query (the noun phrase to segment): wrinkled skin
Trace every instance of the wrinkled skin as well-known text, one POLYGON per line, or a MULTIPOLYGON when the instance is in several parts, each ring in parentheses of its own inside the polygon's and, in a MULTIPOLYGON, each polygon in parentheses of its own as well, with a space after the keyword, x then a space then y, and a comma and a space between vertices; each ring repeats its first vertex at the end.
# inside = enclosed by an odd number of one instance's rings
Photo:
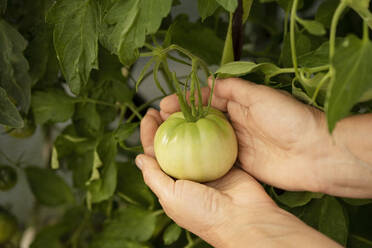
MULTIPOLYGON (((240 79, 217 80, 212 106, 227 113, 237 134, 239 145, 239 164, 242 169, 235 168, 222 178, 211 183, 201 184, 185 180, 174 180, 163 173, 154 157, 153 145, 155 133, 159 126, 172 113, 180 110, 176 96, 170 96, 163 99, 160 105, 162 111, 149 110, 141 123, 141 138, 145 153, 137 157, 136 163, 142 171, 146 183, 157 195, 167 215, 183 227, 201 237, 215 247, 249 247, 298 247, 299 243, 306 247, 339 247, 337 244, 309 227, 292 215, 277 207, 261 186, 253 177, 281 188, 291 190, 308 190, 344 196, 365 197, 372 195, 371 188, 372 177, 370 164, 372 160, 368 152, 372 147, 370 142, 356 142, 354 139, 367 136, 371 115, 360 117, 356 120, 363 131, 357 132, 353 131, 353 139, 346 134, 349 126, 355 126, 354 121, 346 120, 337 126, 333 138, 327 133, 323 113, 297 101, 287 94, 264 86, 259 86, 240 79)), ((204 104, 209 93, 209 89, 203 89, 204 104)))

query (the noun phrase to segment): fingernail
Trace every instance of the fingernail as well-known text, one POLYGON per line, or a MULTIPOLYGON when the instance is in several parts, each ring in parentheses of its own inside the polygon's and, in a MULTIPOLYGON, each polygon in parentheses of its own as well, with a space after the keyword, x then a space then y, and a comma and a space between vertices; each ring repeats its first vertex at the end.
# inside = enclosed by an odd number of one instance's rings
POLYGON ((140 170, 142 170, 143 162, 143 160, 140 156, 142 155, 138 155, 135 160, 135 162, 137 166, 140 170))

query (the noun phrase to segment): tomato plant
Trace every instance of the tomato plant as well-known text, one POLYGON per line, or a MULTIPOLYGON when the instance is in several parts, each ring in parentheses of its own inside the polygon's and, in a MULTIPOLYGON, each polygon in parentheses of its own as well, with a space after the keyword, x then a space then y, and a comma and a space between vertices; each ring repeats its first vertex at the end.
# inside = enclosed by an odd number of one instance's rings
MULTIPOLYGON (((15 209, 14 213, 21 216, 27 209, 19 210, 19 203, 11 201, 14 196, 35 198, 30 218, 19 219, 24 234, 29 228, 36 230, 31 248, 58 247, 209 247, 206 243, 186 233, 165 215, 153 194, 144 184, 141 174, 134 165, 134 157, 143 150, 137 136, 139 123, 148 107, 156 107, 160 98, 176 92, 183 112, 175 114, 160 127, 156 143, 157 157, 163 169, 173 176, 182 178, 186 176, 170 170, 175 168, 171 157, 181 150, 183 155, 195 154, 193 165, 215 166, 202 176, 192 169, 193 179, 201 181, 210 180, 225 173, 235 160, 236 155, 234 134, 225 118, 209 107, 204 108, 195 102, 208 77, 241 77, 267 86, 286 91, 300 100, 325 112, 330 132, 341 118, 355 114, 372 112, 372 73, 370 60, 372 53, 370 34, 372 16, 369 0, 107 0, 0 0, 0 161, 3 165, 20 158, 13 150, 21 150, 25 154, 17 171, 20 184, 29 186, 30 190, 18 192, 18 187, 0 194, 0 203, 15 209), (193 142, 200 138, 200 148, 185 139, 174 146, 163 142, 164 137, 172 137, 176 121, 186 133, 193 129, 201 131, 193 142), (218 126, 226 131, 215 131, 226 139, 222 142, 218 141, 213 131, 218 126), (214 142, 214 153, 225 157, 211 157, 210 142, 214 142), (55 209, 52 222, 42 217, 55 209), (44 156, 39 165, 31 162, 36 156, 44 156), (186 102, 185 94, 188 90, 192 92, 190 102, 186 102), (22 137, 14 147, 12 136, 22 137), (162 149, 174 149, 174 152, 164 155, 162 149), (33 154, 34 147, 40 147, 40 155, 33 154), (230 152, 220 152, 226 146, 231 146, 230 152), (204 159, 195 158, 203 152, 204 159), (205 140, 201 135, 209 135, 205 140)), ((310 192, 279 192, 267 185, 268 194, 282 207, 290 211, 307 223, 345 246, 352 247, 371 246, 372 235, 369 222, 371 206, 370 200, 355 200, 326 196, 310 192)), ((9 172, 5 178, 7 190, 15 182, 16 174, 9 172)), ((21 236, 13 238, 17 248, 21 236)))

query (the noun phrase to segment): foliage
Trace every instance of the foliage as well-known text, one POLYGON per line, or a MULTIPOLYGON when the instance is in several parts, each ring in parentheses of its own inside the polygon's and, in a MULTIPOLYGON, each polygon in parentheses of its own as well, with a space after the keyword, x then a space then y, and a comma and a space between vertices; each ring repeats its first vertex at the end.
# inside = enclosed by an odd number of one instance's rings
MULTIPOLYGON (((210 247, 200 239, 181 229, 165 215, 153 193, 148 189, 133 162, 134 156, 143 150, 135 137, 143 112, 159 98, 145 100, 136 90, 149 75, 164 96, 175 92, 181 97, 181 84, 196 91, 200 81, 206 80, 199 75, 211 76, 211 65, 221 65, 213 75, 221 77, 238 76, 272 87, 288 91, 300 100, 325 111, 330 132, 340 119, 352 114, 372 111, 372 68, 369 60, 372 56, 372 45, 369 33, 372 17, 368 0, 197 0, 197 7, 200 18, 196 21, 183 14, 174 16, 172 8, 183 8, 189 3, 169 0, 0 0, 0 124, 4 125, 5 134, 23 138, 31 136, 37 124, 46 136, 47 166, 13 163, 18 175, 25 175, 36 201, 34 220, 44 208, 54 209, 56 218, 50 223, 32 221, 37 233, 31 248, 58 247, 134 247, 210 247), (191 73, 185 77, 174 75, 169 60, 190 67, 191 73), (137 80, 133 79, 132 70, 144 60, 148 59, 137 80), (245 42, 240 54, 236 54, 236 42, 240 37, 245 42), (236 32, 236 21, 245 27, 242 32, 236 32), (242 61, 232 61, 241 55, 242 61)), ((268 186, 267 191, 280 206, 296 215, 308 224, 347 247, 368 247, 372 246, 372 200, 343 199, 310 192, 284 192, 268 186)), ((16 236, 7 245, 18 248, 20 235, 16 236)), ((184 106, 185 110, 193 113, 189 106, 184 106)))

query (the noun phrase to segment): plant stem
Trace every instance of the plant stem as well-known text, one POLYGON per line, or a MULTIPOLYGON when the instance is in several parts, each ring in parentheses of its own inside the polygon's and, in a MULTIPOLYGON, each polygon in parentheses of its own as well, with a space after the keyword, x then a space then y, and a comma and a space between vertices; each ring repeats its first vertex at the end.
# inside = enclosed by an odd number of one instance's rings
POLYGON ((292 61, 294 68, 296 76, 296 77, 300 78, 299 75, 297 60, 296 51, 295 37, 295 33, 296 15, 297 17, 296 11, 297 13, 298 0, 294 0, 293 3, 291 13, 290 32, 290 41, 291 49, 292 61))
POLYGON ((160 67, 161 61, 157 61, 154 67, 153 71, 153 75, 154 81, 157 87, 163 94, 165 96, 167 95, 164 89, 162 88, 160 83, 158 79, 158 71, 160 67))
POLYGON ((191 64, 181 59, 180 59, 168 54, 167 57, 172 60, 179 63, 190 66, 192 66, 191 64))
POLYGON ((138 111, 132 104, 133 103, 125 103, 125 107, 126 105, 140 120, 144 119, 143 118, 143 117, 138 111))
POLYGON ((192 65, 191 80, 190 93, 189 100, 190 98, 191 112, 192 116, 195 117, 196 115, 195 97, 195 88, 196 84, 195 73, 197 70, 197 68, 195 60, 192 61, 192 65))
POLYGON ((77 98, 73 101, 76 103, 80 103, 78 102, 85 103, 93 103, 101 105, 109 106, 115 108, 119 108, 119 106, 115 104, 109 103, 94 99, 88 98, 77 98))
POLYGON ((168 64, 166 59, 163 59, 162 62, 162 70, 164 74, 163 74, 166 80, 166 81, 168 88, 172 94, 173 93, 176 92, 176 88, 175 90, 173 83, 172 85, 172 73, 170 72, 168 64))
POLYGON ((320 90, 324 84, 326 82, 328 82, 326 81, 330 78, 331 74, 329 71, 322 79, 317 86, 317 87, 312 97, 312 103, 316 103, 316 99, 320 90))
POLYGON ((338 23, 343 11, 346 7, 347 6, 345 2, 343 1, 341 1, 336 10, 333 16, 331 24, 330 33, 330 37, 329 46, 330 44, 329 51, 329 58, 331 65, 335 52, 335 44, 337 28, 338 23))
MULTIPOLYGON (((150 105, 154 102, 163 98, 163 96, 159 96, 161 97, 157 97, 141 105, 137 108, 137 112, 141 112, 144 109, 150 105)), ((133 114, 128 118, 126 122, 128 123, 132 121, 135 117, 136 115, 135 113, 131 113, 133 114)))

